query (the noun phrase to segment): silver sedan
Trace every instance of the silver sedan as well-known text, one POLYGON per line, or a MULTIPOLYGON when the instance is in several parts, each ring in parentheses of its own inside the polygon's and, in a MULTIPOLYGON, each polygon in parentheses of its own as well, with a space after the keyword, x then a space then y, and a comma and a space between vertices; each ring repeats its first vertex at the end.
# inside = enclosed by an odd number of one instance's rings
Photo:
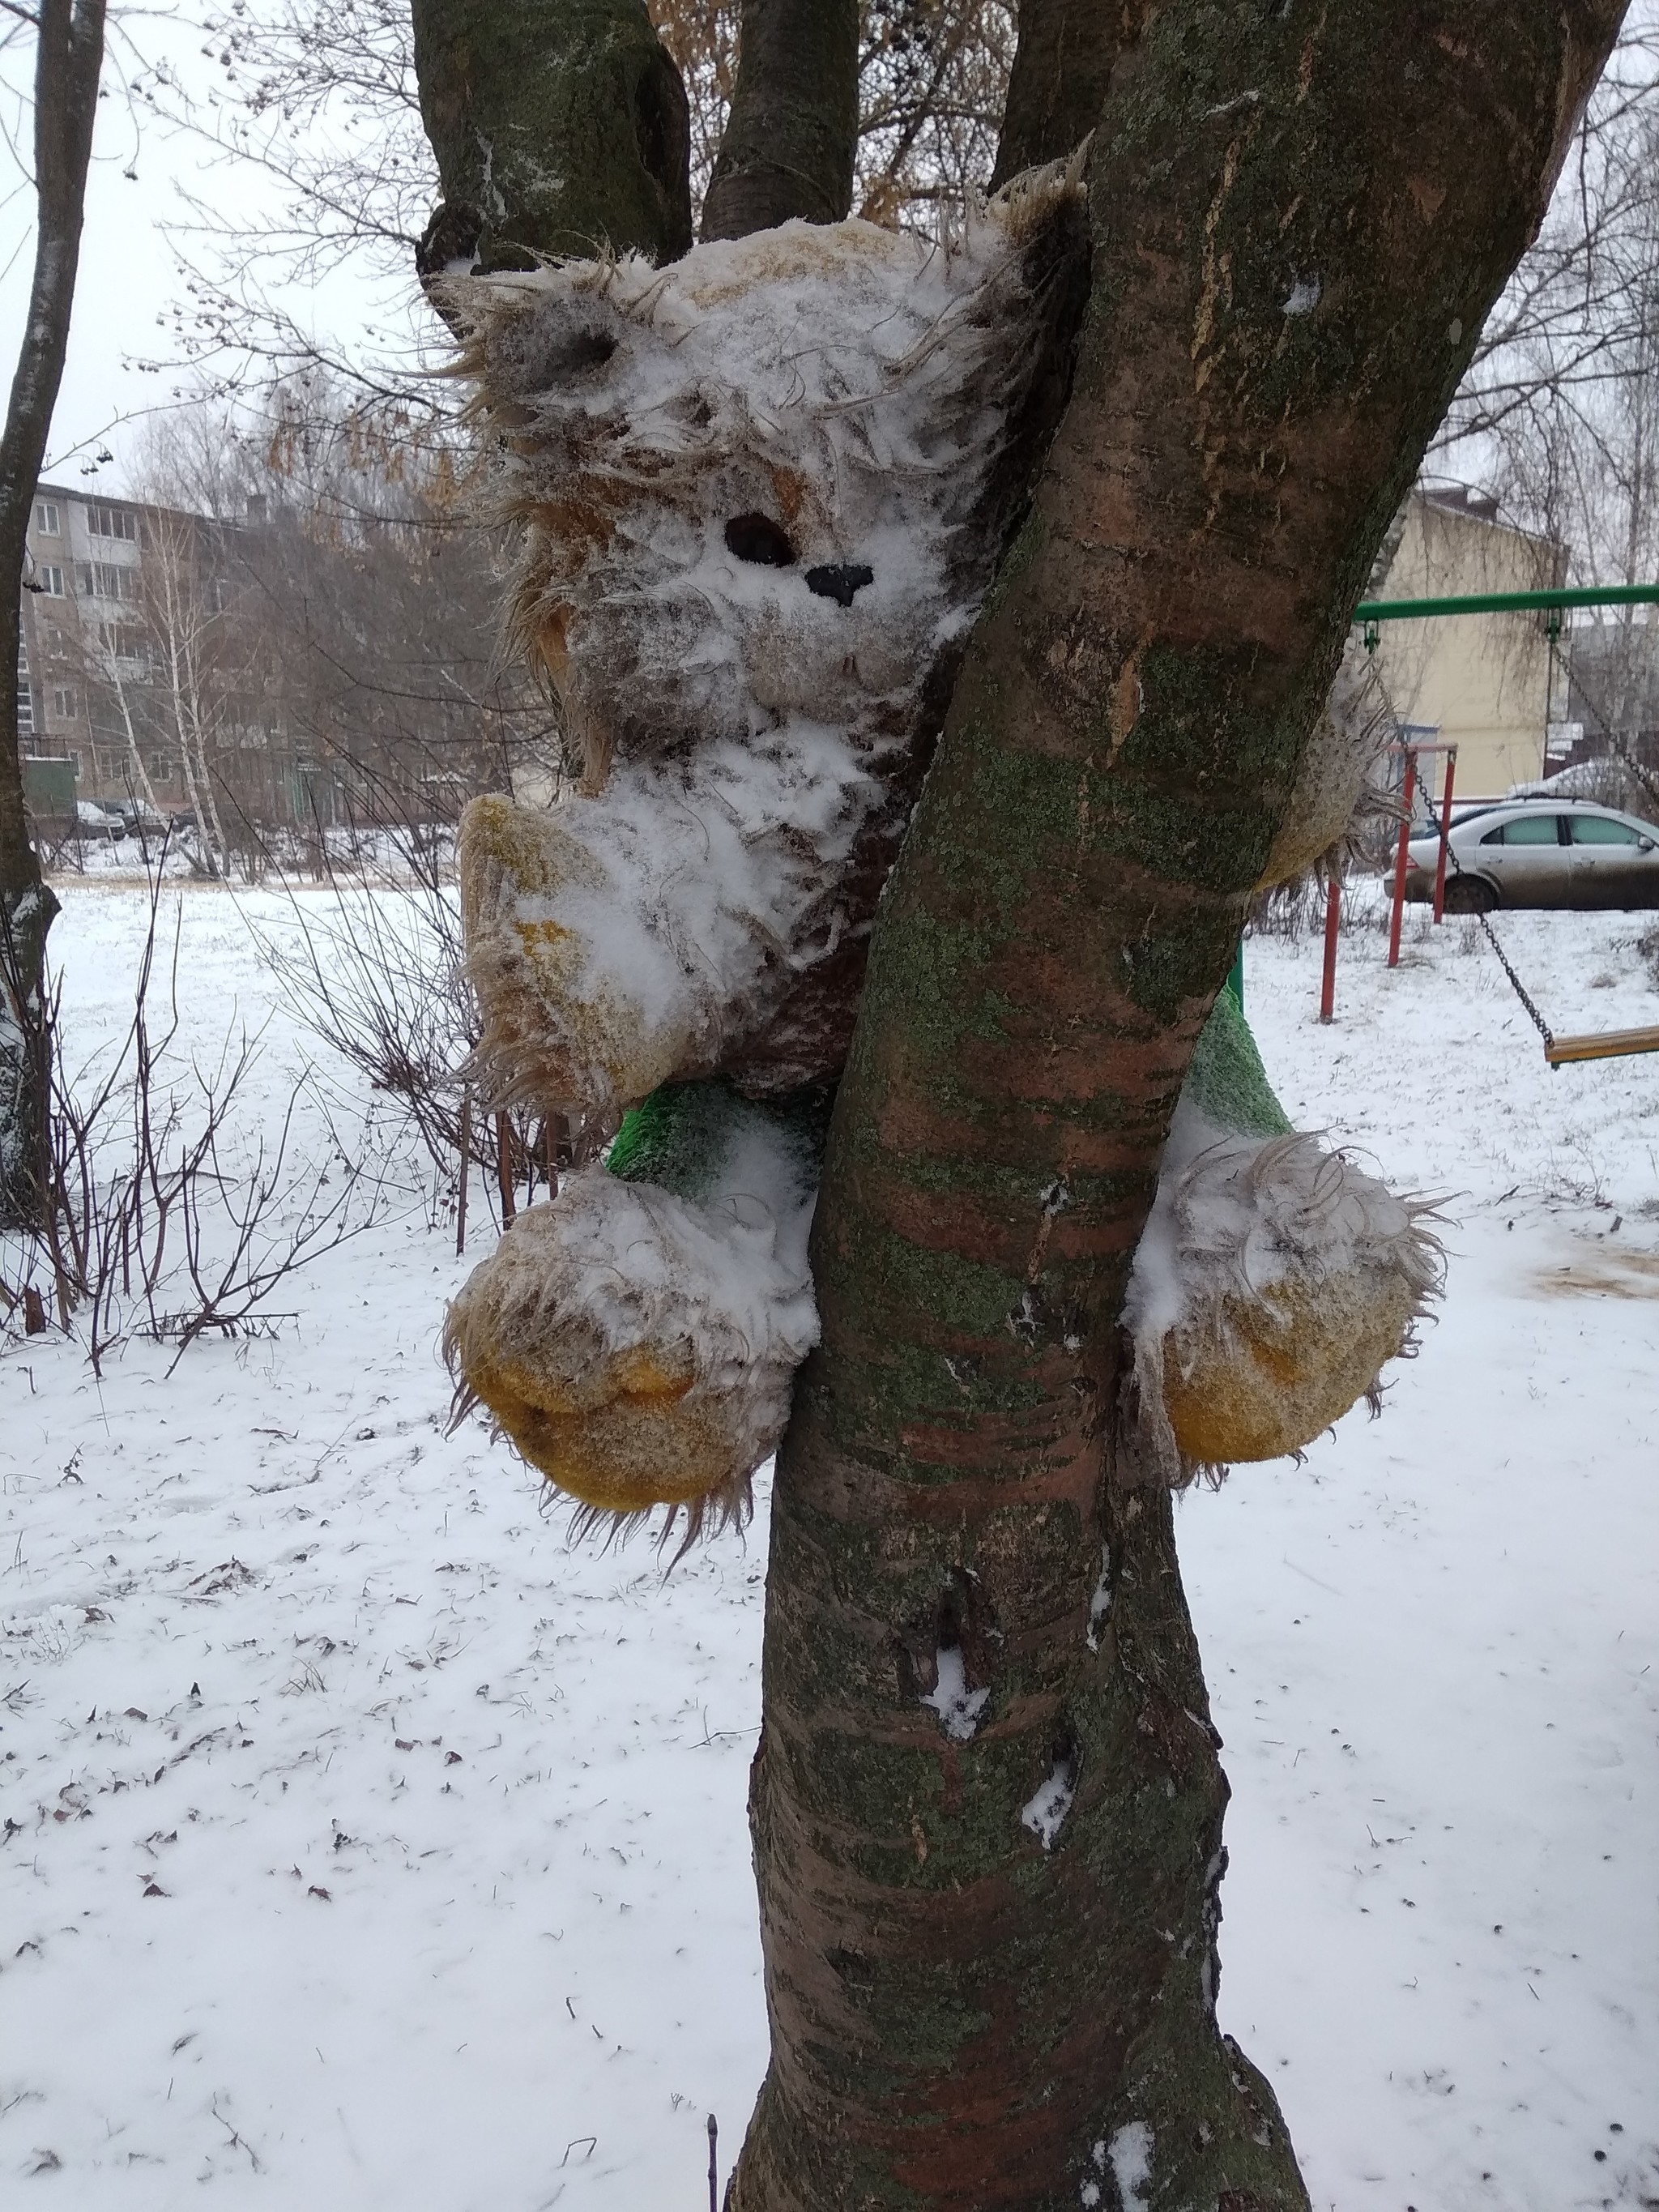
MULTIPOLYGON (((1659 908, 1659 828, 1636 817, 1586 801, 1529 799, 1505 802, 1455 816, 1449 840, 1444 904, 1449 913, 1483 912, 1498 906, 1626 908, 1659 908)), ((1438 828, 1410 840, 1405 890, 1408 901, 1432 900, 1439 846, 1438 828)))

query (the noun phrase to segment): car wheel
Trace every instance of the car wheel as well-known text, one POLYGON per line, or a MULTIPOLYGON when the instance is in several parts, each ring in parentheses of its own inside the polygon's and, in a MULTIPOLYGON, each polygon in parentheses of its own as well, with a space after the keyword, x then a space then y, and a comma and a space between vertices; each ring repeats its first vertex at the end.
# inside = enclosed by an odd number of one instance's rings
POLYGON ((1493 888, 1480 878, 1460 873, 1449 878, 1445 886, 1443 907, 1447 913, 1463 915, 1486 914, 1491 911, 1498 905, 1498 896, 1493 888))

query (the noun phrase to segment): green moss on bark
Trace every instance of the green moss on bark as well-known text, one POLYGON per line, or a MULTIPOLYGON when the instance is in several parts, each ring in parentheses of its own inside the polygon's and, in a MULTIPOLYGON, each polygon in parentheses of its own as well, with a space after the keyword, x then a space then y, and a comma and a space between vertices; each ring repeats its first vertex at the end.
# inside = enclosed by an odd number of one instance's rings
POLYGON ((773 2064, 732 2191, 733 2211, 1070 2212, 1088 2185, 1114 2212, 1108 2145, 1124 2127, 1147 2130, 1150 2212, 1302 2212, 1307 2200, 1272 2094, 1214 2021, 1224 1783, 1177 1568, 1169 1497, 1149 1487, 1115 1322, 1183 1072, 1224 977, 1372 555, 1484 316, 1544 203, 1562 131, 1618 20, 1614 0, 1571 11, 1529 0, 1496 43, 1474 0, 1435 0, 1403 46, 1389 6, 1166 0, 1108 101, 1091 168, 1094 289, 1072 400, 1027 526, 981 618, 878 926, 856 1037, 834 1117, 813 1249, 825 1340, 804 1372, 775 1491, 761 1746, 751 1794, 774 2037, 773 2064), (988 1694, 969 1740, 957 1741, 922 1698, 941 1649, 988 1694), (1024 1811, 1056 1772, 1073 1794, 1046 1851, 1024 1811), (1408 58, 1381 96, 1376 56, 1408 58))
POLYGON ((441 195, 449 216, 444 254, 465 252, 469 228, 483 270, 532 267, 539 257, 640 250, 660 263, 678 258, 691 245, 688 107, 678 70, 656 35, 642 0, 516 0, 506 9, 485 0, 411 0, 422 121, 438 162, 441 195))

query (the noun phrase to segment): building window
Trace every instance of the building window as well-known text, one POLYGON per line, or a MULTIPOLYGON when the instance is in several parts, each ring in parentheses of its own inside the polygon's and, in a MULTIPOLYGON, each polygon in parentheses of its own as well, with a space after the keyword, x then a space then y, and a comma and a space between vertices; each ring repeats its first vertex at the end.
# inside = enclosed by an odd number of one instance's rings
POLYGON ((27 680, 27 665, 26 647, 21 642, 18 655, 17 731, 20 736, 33 736, 34 722, 32 690, 27 680))
POLYGON ((76 563, 77 587, 81 596, 131 602, 137 598, 137 570, 130 567, 104 562, 76 563))
POLYGON ((36 529, 45 534, 54 536, 60 534, 59 510, 55 501, 39 500, 34 504, 34 519, 36 529))
POLYGON ((58 566, 43 566, 37 568, 36 580, 42 592, 48 596, 66 597, 64 569, 58 566))
POLYGON ((138 535, 137 518, 130 512, 104 505, 90 504, 86 510, 89 534, 137 543, 138 535))
POLYGON ((78 719, 78 696, 74 687, 55 686, 52 692, 53 715, 59 720, 78 719))

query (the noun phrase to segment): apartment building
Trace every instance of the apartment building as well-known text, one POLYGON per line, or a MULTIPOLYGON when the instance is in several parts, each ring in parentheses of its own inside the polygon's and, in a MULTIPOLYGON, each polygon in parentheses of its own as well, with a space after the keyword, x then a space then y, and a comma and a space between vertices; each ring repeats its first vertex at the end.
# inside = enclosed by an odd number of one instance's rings
POLYGON ((67 814, 68 763, 82 800, 151 800, 165 813, 216 811, 230 842, 260 827, 452 817, 467 795, 501 781, 501 708, 494 694, 493 568, 459 527, 424 510, 382 516, 349 501, 250 495, 234 521, 43 482, 32 505, 22 609, 18 732, 27 785, 67 814))
POLYGON ((141 651, 140 571, 144 537, 141 509, 132 504, 42 483, 33 503, 28 535, 19 674, 18 735, 24 754, 69 759, 75 764, 80 796, 125 795, 130 779, 125 730, 118 749, 94 696, 102 662, 120 655, 137 677, 141 651))
MULTIPOLYGON (((1458 746, 1456 790, 1468 799, 1500 798, 1512 787, 1545 774, 1554 673, 1545 617, 1536 613, 1510 611, 1381 624, 1376 655, 1401 727, 1458 746)), ((1555 588, 1565 576, 1566 548, 1504 520, 1495 499, 1461 485, 1419 489, 1410 496, 1401 532, 1379 598, 1388 599, 1458 597, 1555 588)))

